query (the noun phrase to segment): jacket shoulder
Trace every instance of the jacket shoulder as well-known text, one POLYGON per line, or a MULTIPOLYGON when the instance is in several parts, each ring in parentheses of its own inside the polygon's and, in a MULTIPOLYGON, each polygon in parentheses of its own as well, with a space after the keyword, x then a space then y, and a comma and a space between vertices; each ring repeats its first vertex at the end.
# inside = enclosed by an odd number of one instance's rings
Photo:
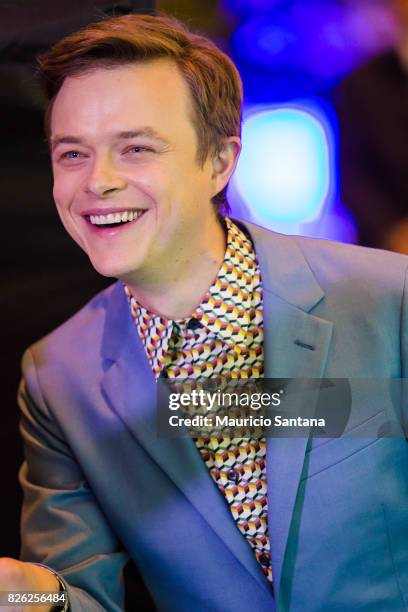
POLYGON ((41 357, 41 362, 46 355, 47 360, 58 360, 63 354, 70 355, 72 359, 75 355, 80 359, 81 355, 86 348, 91 347, 96 354, 99 354, 99 349, 102 342, 107 310, 113 292, 119 283, 118 281, 97 294, 77 312, 66 321, 51 332, 30 346, 28 350, 33 354, 41 357))
POLYGON ((402 288, 404 284, 405 274, 408 267, 408 256, 384 250, 336 242, 327 240, 303 237, 293 237, 308 263, 317 276, 337 278, 343 278, 359 279, 363 282, 386 288, 402 288))
POLYGON ((372 317, 377 316, 385 320, 399 321, 407 292, 406 280, 408 265, 408 256, 383 250, 340 243, 328 240, 279 234, 245 222, 246 229, 254 242, 259 261, 264 288, 286 301, 309 312, 313 308, 327 318, 332 319, 338 316, 360 317, 370 312, 372 317))

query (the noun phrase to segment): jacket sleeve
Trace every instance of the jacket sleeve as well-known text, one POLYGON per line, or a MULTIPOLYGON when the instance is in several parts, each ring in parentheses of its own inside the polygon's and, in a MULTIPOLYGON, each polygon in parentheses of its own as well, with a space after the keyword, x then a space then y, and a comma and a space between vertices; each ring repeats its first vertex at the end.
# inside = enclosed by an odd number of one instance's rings
POLYGON ((117 612, 124 609, 123 569, 128 557, 112 531, 95 498, 57 423, 50 413, 42 396, 32 355, 28 350, 23 357, 23 377, 19 390, 19 404, 22 412, 20 426, 23 439, 25 460, 19 472, 19 478, 23 491, 21 560, 44 564, 61 575, 67 586, 71 612, 98 612, 102 611, 117 612))

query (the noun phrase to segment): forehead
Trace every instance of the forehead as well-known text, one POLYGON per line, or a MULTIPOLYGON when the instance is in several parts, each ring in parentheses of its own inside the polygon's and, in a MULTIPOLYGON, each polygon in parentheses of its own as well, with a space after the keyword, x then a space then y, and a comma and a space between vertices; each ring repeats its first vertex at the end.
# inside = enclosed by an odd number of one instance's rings
POLYGON ((149 125, 170 135, 183 128, 192 130, 192 122, 193 110, 190 92, 186 83, 176 64, 166 58, 154 61, 135 63, 113 68, 96 68, 76 76, 66 78, 54 101, 51 118, 51 137, 60 131, 94 135, 109 131, 114 132, 130 128, 135 129, 140 125, 149 125))

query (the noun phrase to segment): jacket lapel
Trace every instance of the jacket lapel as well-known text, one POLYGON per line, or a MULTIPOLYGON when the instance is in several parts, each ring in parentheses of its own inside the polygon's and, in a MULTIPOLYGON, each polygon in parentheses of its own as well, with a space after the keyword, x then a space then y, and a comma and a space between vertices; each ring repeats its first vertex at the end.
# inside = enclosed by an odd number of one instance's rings
POLYGON ((269 590, 260 568, 250 548, 238 530, 231 517, 230 511, 220 494, 197 450, 194 442, 189 436, 173 438, 159 436, 157 427, 158 419, 157 399, 158 385, 155 381, 135 326, 131 318, 130 311, 122 286, 118 283, 114 288, 108 311, 103 346, 106 370, 101 383, 103 392, 112 408, 122 420, 135 438, 170 478, 249 572, 261 588, 269 590))
MULTIPOLYGON (((332 329, 331 323, 317 318, 282 303, 276 296, 267 295, 264 302, 265 314, 265 327, 268 331, 264 346, 266 366, 265 378, 294 378, 298 379, 319 378, 323 376, 332 329)), ((275 437, 267 439, 267 468, 269 532, 271 549, 276 601, 278 601, 286 549, 295 505, 296 497, 303 468, 309 433, 308 428, 304 428, 302 437, 285 438, 275 437)), ((306 387, 304 394, 298 391, 291 395, 289 385, 286 399, 293 414, 303 415, 306 411, 301 406, 303 402, 307 401, 307 412, 310 416, 317 399, 318 389, 311 390, 306 387)))
MULTIPOLYGON (((255 243, 261 270, 263 289, 265 378, 294 378, 298 379, 319 378, 323 376, 332 333, 332 323, 312 315, 310 311, 325 297, 294 238, 264 232, 255 226, 246 224, 255 243)), ((309 432, 305 429, 304 436, 289 438, 267 438, 268 520, 274 582, 275 600, 278 604, 285 555, 299 483, 302 473, 309 432)), ((290 400, 290 409, 296 414, 304 414, 299 406, 305 399, 301 393, 295 393, 290 400)), ((307 401, 312 403, 308 412, 313 411, 313 404, 317 399, 318 391, 307 393, 307 401)))

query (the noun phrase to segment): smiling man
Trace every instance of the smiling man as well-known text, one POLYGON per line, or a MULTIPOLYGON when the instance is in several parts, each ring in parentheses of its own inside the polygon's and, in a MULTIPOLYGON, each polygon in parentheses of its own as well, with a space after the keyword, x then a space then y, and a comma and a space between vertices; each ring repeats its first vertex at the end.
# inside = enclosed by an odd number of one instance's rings
POLYGON ((65 608, 73 612, 123 610, 122 570, 128 558, 132 558, 160 611, 267 612, 312 612, 326 610, 405 611, 408 597, 408 451, 404 436, 380 437, 387 422, 384 412, 368 402, 360 419, 349 426, 358 436, 319 440, 308 432, 298 438, 176 437, 157 436, 157 396, 163 380, 254 378, 365 378, 398 379, 406 375, 407 359, 405 278, 408 260, 401 256, 322 241, 278 235, 228 217, 225 190, 239 156, 242 91, 239 75, 230 60, 210 42, 171 18, 129 15, 93 24, 58 43, 40 60, 43 81, 50 100, 46 123, 52 156, 55 203, 64 226, 100 274, 119 279, 62 326, 29 349, 24 356, 20 401, 26 458, 19 475, 24 492, 21 560, 0 559, 0 590, 45 591, 66 600, 65 608))
POLYGON ((224 188, 233 169, 240 147, 239 134, 226 138, 215 159, 209 157, 200 165, 197 160, 201 146, 193 122, 193 106, 188 87, 176 64, 168 58, 104 68, 66 78, 53 104, 51 119, 51 136, 55 202, 66 229, 87 254, 96 270, 106 276, 120 278, 132 289, 137 288, 138 298, 144 306, 168 318, 175 319, 191 315, 197 304, 197 296, 203 296, 217 274, 225 253, 225 236, 214 206, 208 206, 211 199, 224 188))

